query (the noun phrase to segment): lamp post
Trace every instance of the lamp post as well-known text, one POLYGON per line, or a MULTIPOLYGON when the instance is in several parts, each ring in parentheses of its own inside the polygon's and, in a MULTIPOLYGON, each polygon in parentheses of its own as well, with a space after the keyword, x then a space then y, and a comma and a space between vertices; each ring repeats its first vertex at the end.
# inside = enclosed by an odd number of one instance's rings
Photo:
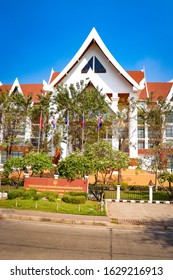
POLYGON ((150 180, 148 185, 149 187, 149 203, 152 203, 153 199, 153 184, 152 180, 150 180))

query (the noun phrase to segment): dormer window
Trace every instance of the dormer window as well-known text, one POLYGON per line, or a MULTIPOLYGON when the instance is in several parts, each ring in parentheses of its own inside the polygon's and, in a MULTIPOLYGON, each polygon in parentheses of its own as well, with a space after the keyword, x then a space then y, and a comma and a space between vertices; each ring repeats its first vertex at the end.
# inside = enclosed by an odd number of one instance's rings
POLYGON ((91 67, 92 71, 93 69, 95 73, 106 73, 106 69, 104 67, 97 58, 98 57, 93 56, 84 67, 81 71, 81 73, 87 73, 91 67))

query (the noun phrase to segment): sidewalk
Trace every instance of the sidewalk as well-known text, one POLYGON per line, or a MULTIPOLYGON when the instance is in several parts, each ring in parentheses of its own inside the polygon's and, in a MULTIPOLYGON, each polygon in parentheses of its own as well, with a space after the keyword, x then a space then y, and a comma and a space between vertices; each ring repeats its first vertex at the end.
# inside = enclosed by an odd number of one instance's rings
POLYGON ((173 204, 161 204, 139 203, 129 203, 113 202, 107 201, 107 216, 95 216, 77 215, 54 213, 50 213, 44 212, 23 210, 7 209, 0 209, 0 219, 6 219, 25 220, 32 221, 47 222, 63 224, 79 225, 106 226, 112 227, 119 225, 127 225, 150 226, 157 226, 166 228, 169 227, 173 227, 173 204))
POLYGON ((109 202, 108 200, 107 205, 107 213, 111 220, 116 223, 121 224, 145 225, 152 226, 163 226, 167 227, 169 226, 173 227, 173 204, 163 204, 141 203, 135 203, 109 202))

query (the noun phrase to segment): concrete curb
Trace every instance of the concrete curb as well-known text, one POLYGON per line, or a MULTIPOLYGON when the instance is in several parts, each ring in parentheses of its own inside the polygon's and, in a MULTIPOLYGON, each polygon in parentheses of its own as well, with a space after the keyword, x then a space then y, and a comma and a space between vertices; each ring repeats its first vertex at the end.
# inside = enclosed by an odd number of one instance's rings
POLYGON ((111 222, 93 220, 81 220, 59 218, 46 218, 37 216, 33 216, 14 214, 0 214, 0 219, 9 220, 20 220, 31 221, 42 222, 46 222, 60 224, 78 225, 103 226, 109 226, 111 222))
POLYGON ((120 203, 118 202, 129 203, 146 203, 161 204, 173 204, 173 201, 153 201, 151 202, 147 200, 123 200, 119 199, 121 200, 113 199, 105 199, 109 202, 115 202, 120 203))
POLYGON ((153 227, 166 230, 170 229, 173 230, 173 225, 171 222, 169 225, 168 221, 147 220, 143 219, 139 220, 135 219, 124 219, 110 218, 110 221, 106 222, 107 221, 86 220, 65 219, 57 218, 46 218, 37 216, 33 216, 14 214, 0 214, 0 219, 3 220, 8 220, 25 221, 29 221, 40 222, 56 224, 75 225, 85 225, 89 226, 108 227, 113 228, 118 227, 122 227, 149 228, 153 228, 153 227))

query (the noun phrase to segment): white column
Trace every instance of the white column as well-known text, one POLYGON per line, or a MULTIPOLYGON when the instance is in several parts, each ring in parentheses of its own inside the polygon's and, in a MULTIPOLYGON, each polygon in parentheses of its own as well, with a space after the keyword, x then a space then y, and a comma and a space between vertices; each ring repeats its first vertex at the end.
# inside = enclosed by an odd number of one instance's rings
POLYGON ((111 104, 111 109, 112 107, 113 111, 117 112, 115 111, 118 111, 118 105, 119 97, 118 96, 114 96, 118 94, 113 94, 113 95, 111 99, 112 103, 111 104))
POLYGON ((31 136, 31 122, 29 117, 27 117, 26 120, 25 136, 25 141, 30 140, 31 136))
POLYGON ((149 203, 152 203, 153 199, 153 186, 149 185, 149 203))
POLYGON ((120 200, 120 185, 117 185, 117 200, 120 200))
MULTIPOLYGON (((112 132, 113 130, 112 141, 112 147, 116 150, 118 150, 119 144, 117 134, 118 136, 118 132, 115 130, 117 130, 116 123, 114 124, 113 122, 113 127, 112 132)), ((112 98, 111 99, 112 102, 111 107, 114 111, 115 112, 119 111, 118 110, 118 106, 119 96, 118 98, 117 94, 114 93, 112 98)))

